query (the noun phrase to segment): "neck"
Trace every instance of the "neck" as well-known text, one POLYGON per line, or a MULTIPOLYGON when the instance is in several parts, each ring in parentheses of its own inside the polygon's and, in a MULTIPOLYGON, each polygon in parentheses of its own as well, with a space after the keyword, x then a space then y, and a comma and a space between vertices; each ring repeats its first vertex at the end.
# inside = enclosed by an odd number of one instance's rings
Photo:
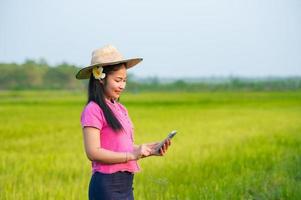
POLYGON ((105 98, 108 102, 109 101, 113 103, 115 100, 116 102, 116 99, 109 97, 105 96, 105 98))

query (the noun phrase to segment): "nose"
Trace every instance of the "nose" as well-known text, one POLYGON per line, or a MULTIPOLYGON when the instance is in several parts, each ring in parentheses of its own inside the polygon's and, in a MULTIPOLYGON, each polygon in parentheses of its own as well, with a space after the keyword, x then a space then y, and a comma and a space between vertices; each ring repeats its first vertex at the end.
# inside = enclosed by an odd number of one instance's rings
POLYGON ((119 87, 120 87, 121 90, 125 89, 126 83, 127 82, 122 82, 119 87))

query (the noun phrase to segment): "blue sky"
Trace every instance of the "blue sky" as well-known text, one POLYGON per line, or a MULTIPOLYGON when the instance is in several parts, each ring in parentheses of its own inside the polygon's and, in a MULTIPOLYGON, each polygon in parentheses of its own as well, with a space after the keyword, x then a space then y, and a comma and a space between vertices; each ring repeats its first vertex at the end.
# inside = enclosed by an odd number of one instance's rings
POLYGON ((85 1, 67 0, 63 1, 55 0, 50 1, 40 0, 1 0, 0 5, 0 62, 13 62, 22 63, 26 59, 34 59, 45 58, 49 64, 53 65, 66 62, 80 66, 85 66, 89 64, 92 50, 108 44, 113 44, 127 57, 143 57, 145 61, 129 71, 140 77, 154 76, 176 78, 174 77, 233 76, 247 76, 251 77, 301 75, 301 1, 297 0, 231 0, 225 1, 209 0, 165 1, 125 0, 109 1, 89 0, 85 1))

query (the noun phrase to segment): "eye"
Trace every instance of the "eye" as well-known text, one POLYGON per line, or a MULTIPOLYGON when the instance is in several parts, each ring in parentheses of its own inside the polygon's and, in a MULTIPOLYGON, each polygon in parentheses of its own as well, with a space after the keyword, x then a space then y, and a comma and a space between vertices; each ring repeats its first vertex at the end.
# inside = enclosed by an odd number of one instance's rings
POLYGON ((118 83, 122 81, 122 82, 126 82, 128 80, 124 79, 116 79, 114 80, 118 83))

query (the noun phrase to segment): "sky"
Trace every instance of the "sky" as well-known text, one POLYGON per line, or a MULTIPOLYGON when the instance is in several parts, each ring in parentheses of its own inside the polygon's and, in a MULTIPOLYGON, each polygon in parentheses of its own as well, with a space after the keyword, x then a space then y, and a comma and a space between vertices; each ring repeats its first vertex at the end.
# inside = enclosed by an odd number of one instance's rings
POLYGON ((0 0, 0 62, 10 63, 11 62, 22 63, 27 59, 44 59, 51 65, 55 65, 65 62, 82 67, 88 66, 90 63, 92 50, 112 43, 126 58, 143 57, 143 62, 128 71, 139 77, 166 77, 170 78, 187 77, 233 76, 255 77, 276 76, 301 76, 301 0, 181 0, 154 0, 150 1, 142 0, 113 0, 109 1, 95 0, 78 1, 74 0, 0 0))

